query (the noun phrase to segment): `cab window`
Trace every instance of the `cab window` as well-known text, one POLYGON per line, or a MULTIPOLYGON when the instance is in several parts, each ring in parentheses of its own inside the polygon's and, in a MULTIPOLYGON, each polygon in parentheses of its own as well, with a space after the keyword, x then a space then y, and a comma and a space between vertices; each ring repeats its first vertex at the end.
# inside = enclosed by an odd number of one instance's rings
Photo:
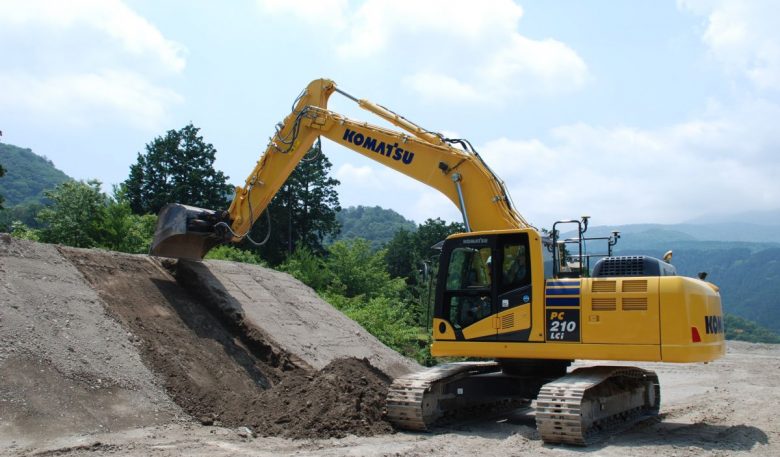
POLYGON ((489 289, 491 285, 491 249, 488 247, 478 249, 463 247, 454 249, 451 253, 446 285, 447 290, 481 289, 485 288, 489 289))
POLYGON ((522 286, 530 282, 529 255, 527 247, 524 244, 515 243, 511 244, 507 244, 503 246, 503 252, 501 270, 501 290, 511 290, 522 286))

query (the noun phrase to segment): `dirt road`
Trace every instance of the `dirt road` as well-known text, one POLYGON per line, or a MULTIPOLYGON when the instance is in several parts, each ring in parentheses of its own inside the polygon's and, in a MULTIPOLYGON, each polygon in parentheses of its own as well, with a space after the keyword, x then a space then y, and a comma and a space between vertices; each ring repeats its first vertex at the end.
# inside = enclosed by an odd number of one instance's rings
POLYGON ((780 396, 780 346, 730 343, 726 358, 709 364, 680 365, 640 364, 659 373, 662 386, 662 417, 640 423, 623 434, 586 449, 546 446, 538 439, 532 414, 522 409, 508 415, 461 424, 425 434, 395 433, 381 417, 381 402, 391 373, 414 365, 377 345, 369 361, 359 357, 368 345, 379 344, 291 277, 273 271, 224 263, 171 270, 143 256, 63 248, 0 237, 0 455, 205 455, 487 455, 579 455, 584 452, 610 456, 780 455, 780 421, 776 420, 780 396), (273 325, 261 322, 264 310, 274 315, 273 325), (310 337, 306 340, 308 320, 317 320, 310 337))

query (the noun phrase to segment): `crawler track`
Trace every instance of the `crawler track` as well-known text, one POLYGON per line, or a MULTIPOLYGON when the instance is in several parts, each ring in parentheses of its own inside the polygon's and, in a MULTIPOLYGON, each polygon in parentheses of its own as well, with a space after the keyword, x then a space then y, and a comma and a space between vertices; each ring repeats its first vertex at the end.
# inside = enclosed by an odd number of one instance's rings
POLYGON ((395 427, 406 430, 426 431, 438 420, 444 416, 455 412, 444 407, 448 400, 456 398, 458 394, 457 388, 453 391, 447 388, 457 381, 479 374, 491 373, 501 371, 497 362, 460 362, 441 365, 430 369, 410 374, 396 379, 390 386, 386 402, 387 418, 395 427))
POLYGON ((536 416, 537 428, 544 442, 586 445, 604 435, 617 432, 635 423, 640 418, 657 414, 660 406, 660 388, 657 375, 653 372, 632 367, 619 367, 601 366, 576 369, 572 373, 543 386, 536 400, 536 416))

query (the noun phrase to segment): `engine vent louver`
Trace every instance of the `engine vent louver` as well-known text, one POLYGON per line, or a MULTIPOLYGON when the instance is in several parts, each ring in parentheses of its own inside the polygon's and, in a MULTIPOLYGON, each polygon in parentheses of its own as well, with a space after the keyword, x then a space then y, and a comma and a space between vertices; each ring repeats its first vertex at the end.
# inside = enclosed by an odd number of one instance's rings
POLYGON ((592 298, 592 311, 616 311, 616 299, 613 297, 609 297, 607 298, 592 298))
POLYGON ((624 280, 622 283, 622 292, 647 292, 647 280, 624 280))
POLYGON ((648 306, 646 297, 630 298, 623 297, 622 302, 622 311, 646 311, 648 306))
POLYGON ((591 287, 591 291, 594 293, 608 293, 612 292, 613 294, 616 290, 616 281, 597 281, 593 280, 591 287))
POLYGON ((501 329, 506 329, 514 327, 514 314, 509 314, 502 317, 501 318, 501 329))

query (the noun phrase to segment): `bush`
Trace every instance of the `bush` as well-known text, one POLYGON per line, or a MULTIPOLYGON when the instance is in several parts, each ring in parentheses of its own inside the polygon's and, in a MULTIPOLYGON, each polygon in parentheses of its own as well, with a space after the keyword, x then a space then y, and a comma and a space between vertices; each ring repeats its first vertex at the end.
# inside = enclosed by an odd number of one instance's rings
POLYGON ((40 234, 39 230, 31 228, 19 221, 15 221, 11 223, 10 229, 10 233, 12 237, 19 239, 23 239, 33 241, 40 241, 40 234))
POLYGON ((412 320, 407 308, 387 297, 377 297, 368 299, 362 296, 351 298, 332 293, 327 293, 323 296, 328 302, 361 325, 365 329, 386 345, 407 356, 416 356, 419 350, 417 337, 419 329, 412 324, 412 320))
POLYGON ((207 259, 233 261, 254 264, 262 266, 266 266, 265 262, 257 255, 249 251, 240 249, 234 246, 226 245, 219 245, 210 250, 205 257, 207 259))

